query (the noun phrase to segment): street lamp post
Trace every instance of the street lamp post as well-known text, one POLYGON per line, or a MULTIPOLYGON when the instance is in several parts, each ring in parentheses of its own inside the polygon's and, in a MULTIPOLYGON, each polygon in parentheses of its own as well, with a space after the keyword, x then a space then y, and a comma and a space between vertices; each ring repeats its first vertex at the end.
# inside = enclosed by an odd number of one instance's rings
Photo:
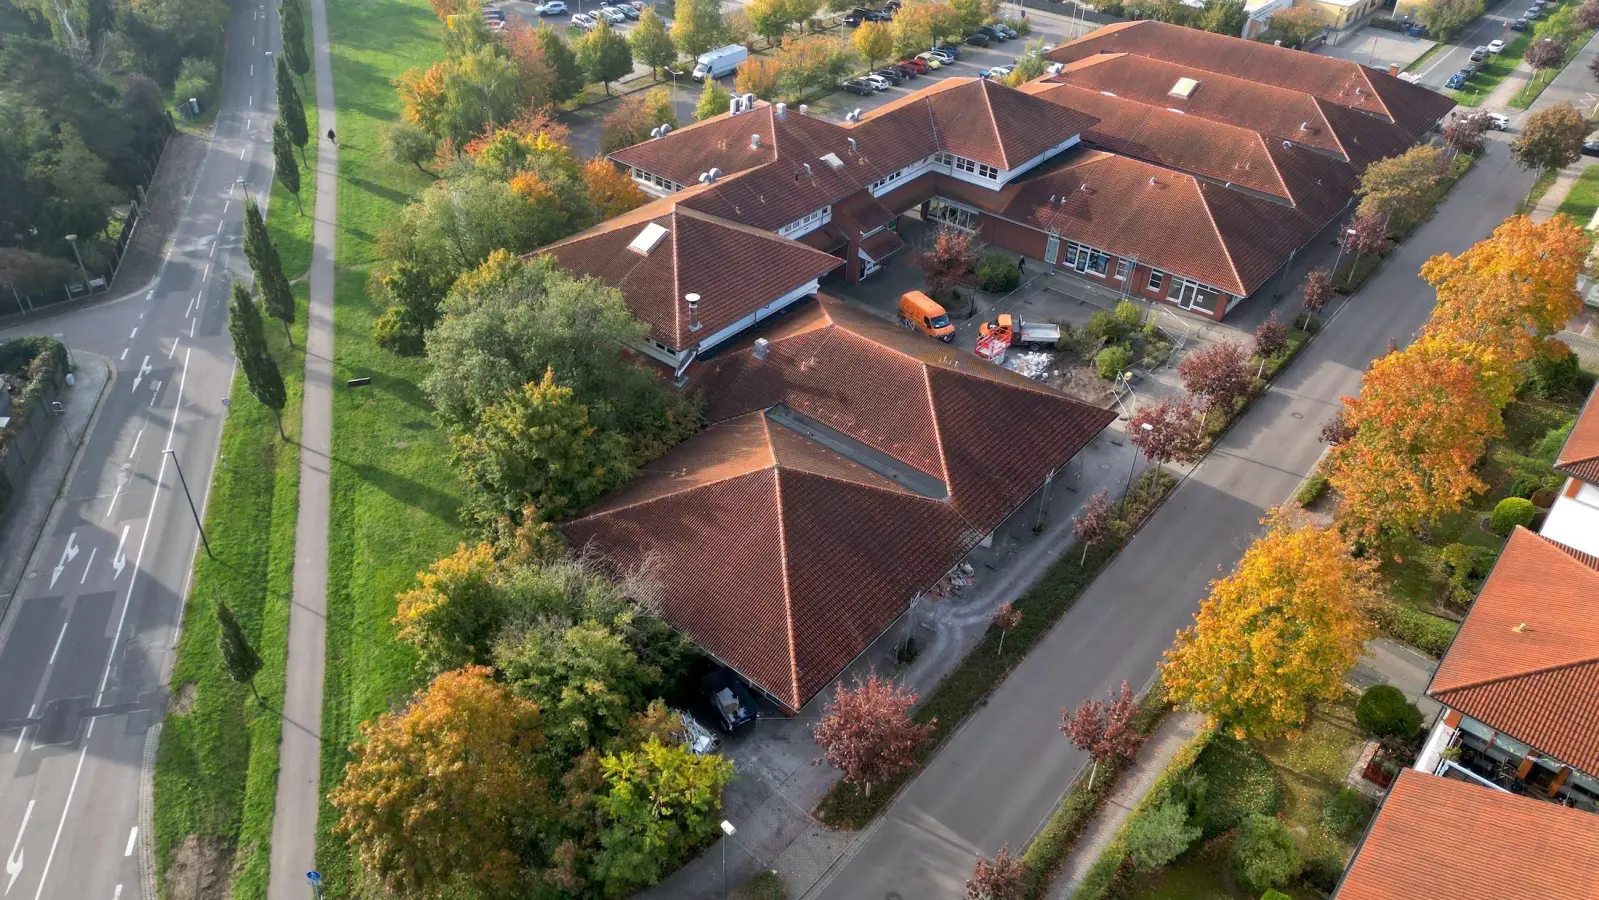
MULTIPOLYGON (((1130 461, 1129 472, 1127 479, 1127 484, 1124 490, 1124 501, 1130 494, 1133 476, 1139 451, 1135 444, 1133 454, 1130 461)), ((1140 429, 1145 433, 1154 431, 1152 424, 1145 422, 1140 424, 1140 429)))
POLYGON ((210 546, 188 488, 174 450, 169 448, 165 451, 171 458, 178 475, 182 488, 185 494, 202 541, 209 557, 215 558, 210 546))
POLYGON ((725 836, 723 843, 722 869, 723 893, 725 897, 729 896, 727 869, 727 845, 737 830, 730 821, 724 820, 719 824, 725 836))
POLYGON ((64 237, 71 245, 80 268, 80 272, 84 281, 85 288, 87 288, 89 280, 77 243, 78 236, 75 234, 69 234, 64 237))
POLYGON ((1339 248, 1333 271, 1334 276, 1341 264, 1341 258, 1349 241, 1356 233, 1356 229, 1351 227, 1345 230, 1338 243, 1339 248))

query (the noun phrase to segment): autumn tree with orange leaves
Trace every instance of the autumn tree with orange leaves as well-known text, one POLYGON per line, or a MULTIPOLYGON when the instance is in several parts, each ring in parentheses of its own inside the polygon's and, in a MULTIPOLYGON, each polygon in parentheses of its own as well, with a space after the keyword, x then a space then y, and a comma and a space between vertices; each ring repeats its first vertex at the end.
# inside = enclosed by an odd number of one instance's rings
POLYGON ((1266 739, 1293 733, 1305 721, 1314 702, 1334 700, 1344 692, 1344 674, 1360 659, 1370 627, 1363 610, 1379 594, 1373 563, 1352 558, 1347 540, 1337 529, 1316 526, 1288 510, 1274 509, 1264 521, 1268 530, 1249 547, 1233 573, 1213 583, 1192 627, 1180 632, 1161 667, 1163 685, 1170 699, 1213 718, 1239 738, 1266 739))
POLYGON ((1458 256, 1443 254, 1430 258, 1420 272, 1437 291, 1438 301, 1425 333, 1462 346, 1482 366, 1500 406, 1507 404, 1524 379, 1525 366, 1539 356, 1558 351, 1548 341, 1582 308, 1576 282, 1590 245, 1580 226, 1562 214, 1538 224, 1525 216, 1513 216, 1502 223, 1490 236, 1458 256))
POLYGON ((1412 531, 1464 506, 1473 494, 1486 488, 1474 469, 1491 439, 1502 432, 1501 409, 1482 367, 1463 346, 1426 334, 1407 349, 1380 358, 1367 371, 1359 398, 1344 397, 1346 425, 1353 428, 1352 436, 1330 449, 1327 472, 1330 484, 1344 497, 1341 521, 1366 538, 1381 538, 1412 531))
POLYGON ((328 799, 341 814, 336 829, 347 836, 364 869, 390 891, 405 896, 436 896, 444 889, 464 883, 487 897, 514 897, 523 868, 519 850, 541 831, 538 822, 549 819, 548 796, 538 754, 544 740, 538 707, 495 682, 488 667, 473 667, 441 674, 401 713, 386 713, 363 726, 341 784, 332 790, 328 799))
POLYGON ((583 170, 583 179, 587 186, 590 201, 594 209, 596 218, 603 220, 622 214, 646 203, 648 198, 630 177, 620 171, 614 164, 603 158, 593 158, 584 163, 583 170))

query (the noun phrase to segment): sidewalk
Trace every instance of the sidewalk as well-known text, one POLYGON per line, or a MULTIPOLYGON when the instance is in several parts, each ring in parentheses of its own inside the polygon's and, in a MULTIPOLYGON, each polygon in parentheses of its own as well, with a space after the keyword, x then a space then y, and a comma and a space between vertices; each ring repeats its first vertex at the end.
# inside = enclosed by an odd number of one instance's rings
POLYGON ((1132 812, 1148 793, 1174 756, 1205 728, 1205 716, 1187 711, 1176 711, 1168 714, 1145 744, 1117 787, 1067 855, 1048 895, 1049 900, 1069 900, 1078 889, 1095 863, 1114 839, 1132 812))
MULTIPOLYGON (((304 900, 308 891, 304 873, 315 868, 316 828, 320 806, 321 733, 326 618, 333 333, 334 252, 337 214, 338 147, 318 135, 317 140, 315 219, 309 281, 296 547, 288 641, 282 735, 271 844, 268 900, 304 900)), ((312 0, 310 6, 319 130, 333 131, 337 128, 325 0, 312 0)))
MULTIPOLYGON (((1529 217, 1536 223, 1541 223, 1553 217, 1559 207, 1565 200, 1585 169, 1599 161, 1592 157, 1582 155, 1577 162, 1561 170, 1551 186, 1529 211, 1529 217)), ((1578 223, 1586 226, 1592 223, 1578 223)))
POLYGON ((40 536, 44 531, 80 454, 84 438, 92 425, 112 376, 112 362, 106 357, 80 350, 72 352, 75 385, 63 389, 58 398, 65 408, 64 416, 50 423, 42 448, 29 448, 27 458, 31 465, 23 469, 26 479, 14 495, 4 514, 0 514, 0 606, 1 620, 26 573, 40 536))

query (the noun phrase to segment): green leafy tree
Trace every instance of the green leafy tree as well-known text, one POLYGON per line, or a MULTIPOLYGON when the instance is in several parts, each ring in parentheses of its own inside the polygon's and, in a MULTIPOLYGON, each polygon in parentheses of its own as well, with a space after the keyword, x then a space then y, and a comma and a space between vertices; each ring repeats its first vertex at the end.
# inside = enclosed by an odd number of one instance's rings
POLYGON ((252 198, 247 197, 245 212, 245 246, 246 256, 255 275, 256 284, 260 289, 267 314, 281 321, 290 344, 294 346, 290 327, 295 317, 295 306, 291 287, 282 269, 281 261, 257 205, 252 198))
POLYGON ((272 145, 274 160, 274 174, 277 180, 295 196, 298 211, 303 215, 303 206, 300 199, 300 175, 299 164, 295 157, 290 139, 282 121, 278 120, 273 123, 273 140, 272 145))
POLYGON ((574 98, 583 88, 586 83, 584 72, 571 45, 553 29, 546 25, 541 25, 535 32, 544 56, 552 71, 551 100, 558 103, 574 98))
POLYGON ((1241 36, 1244 27, 1248 19, 1248 14, 1244 0, 1205 0, 1204 8, 1200 19, 1201 26, 1205 31, 1235 37, 1241 36))
POLYGON ((1246 819, 1229 852, 1229 864, 1234 877, 1243 888, 1252 895, 1282 886, 1301 873, 1302 865, 1301 853, 1294 837, 1280 821, 1272 816, 1256 813, 1246 819))
POLYGON ((650 6, 643 10, 636 25, 632 29, 628 39, 635 59, 651 68, 652 76, 659 78, 660 69, 674 64, 677 57, 677 50, 667 26, 654 7, 650 6))
POLYGON ((725 30, 719 0, 678 0, 675 6, 674 20, 671 31, 671 36, 679 52, 689 57, 697 57, 716 46, 724 38, 725 30))
POLYGON ((438 322, 440 305, 449 289, 449 280, 411 261, 400 261, 374 273, 369 283, 369 289, 373 296, 383 301, 384 311, 373 325, 374 340, 380 346, 402 355, 416 356, 423 352, 425 335, 438 322))
POLYGON ((447 136, 462 145, 496 125, 512 122, 524 111, 529 100, 528 85, 513 59, 499 53, 494 45, 486 44, 456 57, 444 70, 442 80, 443 100, 442 121, 447 136))
POLYGON ((1510 146, 1512 158, 1524 169, 1535 169, 1541 172, 1561 169, 1577 161, 1581 155, 1583 142, 1590 128, 1582 113, 1567 101, 1540 109, 1532 113, 1523 124, 1521 134, 1510 146))
POLYGON ((298 0, 280 0, 279 6, 283 52, 292 71, 303 79, 310 69, 310 59, 307 50, 303 10, 298 0))
POLYGON ((245 375, 248 389, 255 398, 274 413, 281 436, 286 437, 283 431, 281 413, 286 401, 286 390, 276 363, 271 356, 265 340, 260 314, 243 283, 233 282, 229 311, 229 327, 235 355, 245 375))
POLYGON ((754 33, 767 39, 772 46, 780 46, 783 36, 787 33, 790 22, 790 13, 788 0, 749 0, 744 9, 754 33))
POLYGON ((469 545, 463 543, 451 554, 433 562, 427 571, 418 573, 416 585, 398 594, 395 620, 399 638, 416 648, 419 666, 431 675, 465 666, 491 662, 490 646, 508 613, 508 604, 498 582, 493 546, 485 543, 469 545))
POLYGON ((1443 169, 1440 149, 1428 145, 1418 145, 1400 155, 1383 159, 1369 165, 1362 174, 1356 195, 1361 198, 1356 212, 1359 217, 1374 217, 1385 225, 1389 232, 1403 234, 1431 211, 1443 169))
POLYGON ((703 88, 695 110, 695 117, 697 121, 702 121, 728 111, 731 98, 730 92, 713 79, 705 79, 703 88))
POLYGON ((1187 805, 1173 798, 1133 818, 1128 824, 1124 839, 1129 860, 1138 872, 1157 871, 1174 861, 1200 836, 1202 828, 1188 824, 1187 805))
POLYGON ((699 756, 680 744, 665 744, 653 734, 639 748, 606 756, 601 762, 606 790, 598 802, 606 823, 600 834, 600 847, 592 863, 608 890, 618 896, 654 883, 717 831, 724 787, 733 778, 733 764, 716 754, 699 756))
POLYGON ((284 56, 278 56, 276 64, 276 83, 278 107, 278 118, 284 125, 290 141, 300 148, 302 163, 305 158, 305 147, 309 140, 308 126, 302 102, 297 90, 287 61, 284 56))
POLYGON ((963 34, 974 30, 992 17, 997 13, 999 4, 996 0, 948 0, 947 4, 954 13, 959 30, 963 34))
POLYGON ((253 680, 262 667, 262 660, 258 652, 251 645, 248 637, 231 608, 224 602, 218 601, 215 606, 215 613, 218 625, 218 642, 224 670, 231 679, 250 688, 258 703, 262 702, 253 680))
POLYGON ((1416 20, 1427 29, 1430 37, 1442 41, 1448 41, 1465 26, 1480 16, 1484 10, 1483 0, 1425 0, 1415 10, 1416 20))
POLYGON ((469 496, 465 517, 486 525, 501 516, 515 515, 530 503, 554 520, 590 504, 605 492, 624 484, 636 471, 623 435, 598 429, 591 419, 589 408, 576 398, 571 388, 558 385, 552 368, 537 382, 531 382, 484 410, 481 421, 472 431, 452 436, 455 457, 469 496))
POLYGON ((604 746, 610 739, 622 733, 635 712, 645 706, 646 696, 660 683, 660 671, 642 662, 623 636, 603 624, 592 620, 563 628, 546 623, 528 624, 500 637, 493 647, 496 667, 515 692, 537 704, 544 714, 547 732, 557 751, 575 755, 590 747, 604 746))
POLYGON ((1045 74, 1046 64, 1043 55, 1043 41, 1037 41, 1028 44, 1022 54, 1016 59, 1012 72, 1005 80, 1008 86, 1016 87, 1041 77, 1045 74))
POLYGON ((424 162, 433 158, 437 150, 437 143, 433 137, 419 127, 409 122, 401 120, 393 123, 384 131, 384 143, 385 155, 393 162, 413 165, 424 174, 433 175, 423 166, 424 162))
POLYGON ((592 80, 601 82, 608 96, 610 93, 609 84, 622 78, 632 71, 633 60, 631 48, 626 38, 614 31, 606 21, 601 19, 598 24, 579 39, 575 48, 579 64, 592 80))

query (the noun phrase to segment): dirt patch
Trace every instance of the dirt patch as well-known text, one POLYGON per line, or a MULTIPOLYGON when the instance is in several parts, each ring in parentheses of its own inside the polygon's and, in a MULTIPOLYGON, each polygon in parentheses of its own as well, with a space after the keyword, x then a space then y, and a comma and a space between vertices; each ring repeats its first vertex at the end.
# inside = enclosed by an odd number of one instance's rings
POLYGON ((170 709, 171 713, 179 716, 186 715, 192 708, 196 699, 197 691, 196 682, 188 681, 179 686, 173 697, 170 709))
POLYGON ((1096 406, 1107 407, 1113 403, 1113 394, 1110 383, 1101 378, 1093 371, 1085 366, 1068 366, 1057 370, 1044 380, 1046 384, 1082 401, 1096 406))
POLYGON ((165 896, 170 900, 226 900, 228 888, 226 853, 217 839, 190 834, 174 852, 165 877, 165 896))

